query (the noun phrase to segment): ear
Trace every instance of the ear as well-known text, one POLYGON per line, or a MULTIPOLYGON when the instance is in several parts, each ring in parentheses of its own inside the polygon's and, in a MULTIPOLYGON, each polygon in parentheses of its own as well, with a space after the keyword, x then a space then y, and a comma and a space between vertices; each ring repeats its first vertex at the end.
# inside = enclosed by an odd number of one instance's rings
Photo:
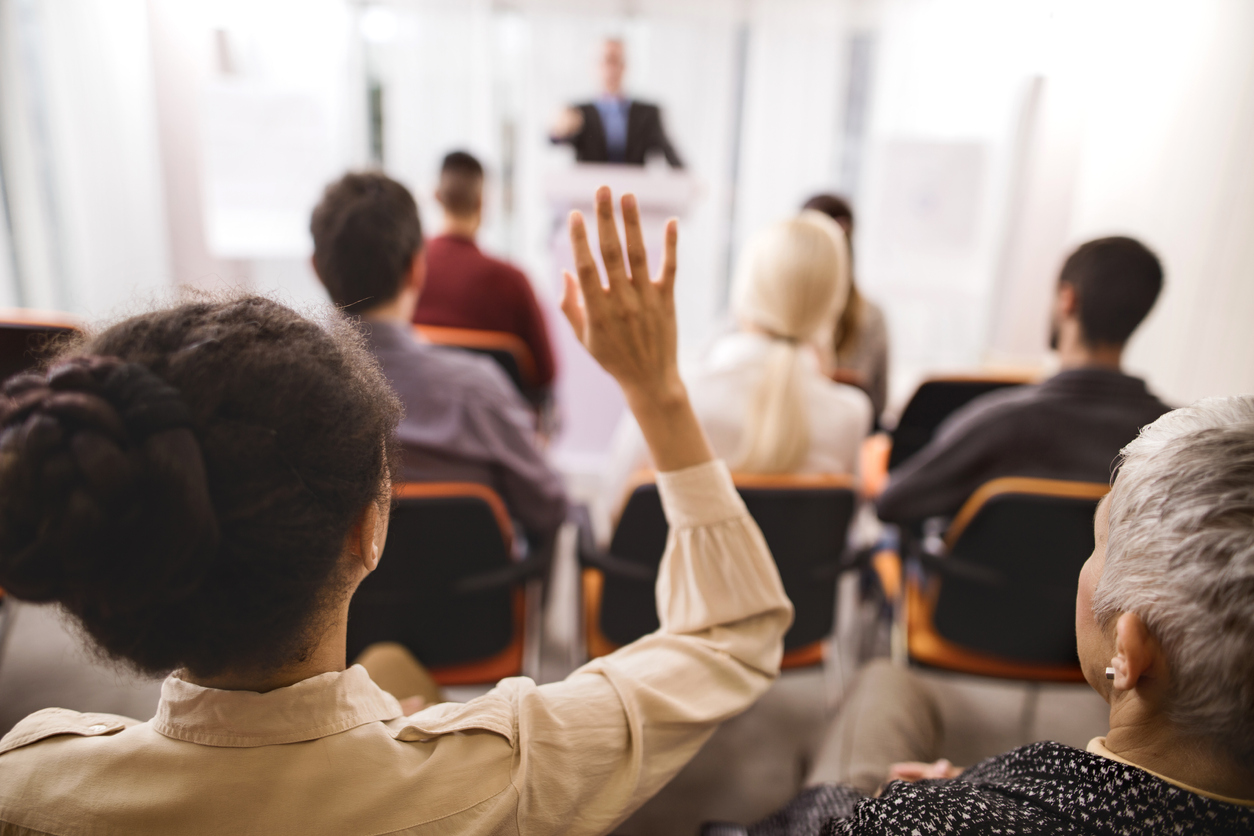
POLYGON ((1134 613, 1125 612, 1118 617, 1115 629, 1115 655, 1110 663, 1116 672, 1112 684, 1115 691, 1130 691, 1139 687, 1144 688, 1147 683, 1160 677, 1164 671, 1161 645, 1148 629, 1139 616, 1134 613))
POLYGON ((1058 309, 1061 314, 1067 317, 1075 317, 1078 313, 1078 299, 1075 286, 1068 282, 1060 282, 1058 286, 1058 309))
POLYGON ((407 277, 407 288, 415 292, 419 297, 425 284, 426 271, 425 248, 420 248, 414 255, 411 261, 407 277))
POLYGON ((365 574, 372 572, 378 567, 386 540, 388 524, 387 509, 380 509, 379 504, 371 501, 364 509, 348 535, 347 550, 359 563, 365 574))

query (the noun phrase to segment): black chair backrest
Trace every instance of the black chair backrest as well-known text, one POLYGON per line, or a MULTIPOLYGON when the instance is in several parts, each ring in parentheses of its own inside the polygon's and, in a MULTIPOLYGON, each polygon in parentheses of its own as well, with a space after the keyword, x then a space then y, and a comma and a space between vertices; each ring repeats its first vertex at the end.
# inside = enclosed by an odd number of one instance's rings
POLYGON ((503 370, 520 393, 527 393, 528 389, 517 359, 511 351, 503 348, 493 348, 473 346, 457 346, 460 348, 482 354, 494 360, 503 370))
POLYGON ((928 444, 941 423, 954 412, 976 398, 995 390, 1023 384, 1008 380, 955 379, 939 379, 926 381, 920 385, 905 408, 892 435, 892 444, 888 465, 890 471, 900 465, 928 444))
MULTIPOLYGON (((807 488, 739 487, 740 492, 764 536, 779 569, 784 586, 796 610, 795 621, 785 638, 785 650, 803 647, 829 635, 834 624, 837 568, 845 550, 847 533, 856 505, 854 492, 847 488, 807 488)), ((655 483, 638 486, 627 502, 608 549, 611 557, 657 569, 661 561, 669 531, 655 483)), ((600 630, 612 642, 623 645, 659 628, 653 582, 605 573, 600 610, 600 630)))
POLYGON ((996 580, 944 573, 933 617, 934 628, 942 637, 971 650, 1024 662, 1067 665, 1077 663, 1075 632, 1075 598, 1078 573, 1094 548, 1093 520, 1098 498, 1002 493, 985 502, 953 542, 949 554, 950 558, 990 570, 998 576, 996 580))
POLYGON ((66 327, 9 322, 0 322, 0 382, 11 376, 28 370, 50 355, 49 349, 57 337, 71 333, 73 329, 66 327))
POLYGON ((398 641, 430 668, 482 660, 507 648, 514 634, 513 588, 504 586, 473 592, 459 591, 456 586, 469 577, 506 569, 514 563, 491 504, 478 496, 432 496, 398 499, 391 516, 385 553, 377 569, 364 580, 351 600, 348 627, 348 660, 354 659, 366 646, 379 641, 398 641))

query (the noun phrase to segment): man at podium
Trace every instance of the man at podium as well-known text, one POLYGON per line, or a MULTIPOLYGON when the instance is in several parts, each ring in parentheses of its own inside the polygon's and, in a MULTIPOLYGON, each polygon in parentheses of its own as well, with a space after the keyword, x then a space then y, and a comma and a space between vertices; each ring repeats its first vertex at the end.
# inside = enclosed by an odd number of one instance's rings
POLYGON ((578 163, 609 163, 643 166, 651 153, 661 152, 672 167, 681 169, 684 165, 664 132, 659 106, 630 99, 623 94, 622 83, 625 70, 625 49, 621 39, 609 38, 603 44, 600 65, 602 92, 595 101, 567 108, 560 115, 550 134, 551 142, 572 144, 578 163))

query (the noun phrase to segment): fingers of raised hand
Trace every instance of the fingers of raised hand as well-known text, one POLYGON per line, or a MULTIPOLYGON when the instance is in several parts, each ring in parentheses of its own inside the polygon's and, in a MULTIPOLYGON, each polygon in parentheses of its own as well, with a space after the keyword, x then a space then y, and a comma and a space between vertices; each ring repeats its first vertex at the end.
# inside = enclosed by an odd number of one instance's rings
POLYGON ((677 253, 678 221, 672 217, 667 223, 665 228, 663 262, 657 281, 657 288, 665 294, 670 294, 673 290, 676 275, 677 253))
POLYGON ((625 194, 621 200, 621 204, 628 260, 631 270, 631 280, 640 292, 652 292, 647 260, 647 251, 644 241, 637 201, 633 194, 625 194))
POLYGON ((628 279, 614 216, 612 197, 609 187, 602 186, 596 193, 596 209, 599 243, 610 287, 627 283, 628 279))
POLYGON ((591 251, 582 214, 574 210, 569 217, 569 230, 577 276, 583 299, 582 303, 585 310, 594 309, 604 301, 604 293, 596 263, 591 251))
POLYGON ((578 339, 582 342, 586 342, 586 316, 580 288, 574 276, 569 271, 563 271, 564 290, 560 305, 562 311, 571 325, 578 339))

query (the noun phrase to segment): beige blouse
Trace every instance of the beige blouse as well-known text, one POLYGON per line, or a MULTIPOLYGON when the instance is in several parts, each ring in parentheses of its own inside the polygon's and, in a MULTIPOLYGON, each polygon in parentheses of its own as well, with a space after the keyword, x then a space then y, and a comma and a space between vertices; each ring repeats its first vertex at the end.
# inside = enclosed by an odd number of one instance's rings
POLYGON ((672 530, 656 591, 662 628, 607 657, 592 661, 561 682, 540 686, 525 678, 504 679, 490 694, 465 704, 442 704, 409 716, 357 666, 266 693, 210 690, 171 676, 164 683, 157 715, 147 723, 116 716, 48 709, 29 716, 0 741, 0 834, 391 834, 596 834, 608 832, 674 775, 697 751, 719 723, 746 709, 775 678, 792 612, 764 540, 736 494, 725 466, 715 462, 659 476, 659 488, 672 530))

